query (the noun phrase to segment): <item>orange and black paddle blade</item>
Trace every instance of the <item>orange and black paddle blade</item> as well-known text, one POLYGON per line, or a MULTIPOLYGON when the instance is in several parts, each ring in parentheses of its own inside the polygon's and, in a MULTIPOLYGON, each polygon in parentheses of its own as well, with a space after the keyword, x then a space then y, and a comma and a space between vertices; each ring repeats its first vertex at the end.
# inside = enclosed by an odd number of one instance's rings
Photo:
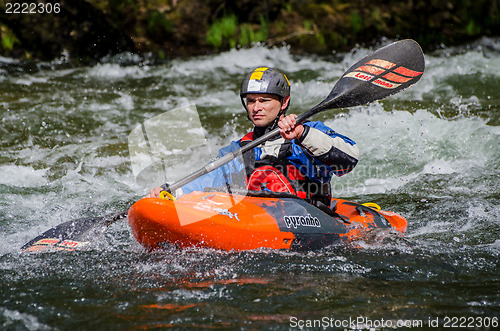
POLYGON ((318 105, 300 116, 298 120, 300 119, 304 120, 317 113, 328 109, 341 108, 346 108, 365 104, 388 97, 405 89, 414 84, 421 78, 425 68, 425 59, 421 48, 418 43, 413 40, 405 39, 388 45, 379 49, 370 55, 362 59, 353 65, 347 70, 336 84, 328 96, 318 105))
POLYGON ((126 213, 110 214, 98 217, 77 219, 65 222, 50 229, 25 244, 21 249, 22 251, 35 252, 33 251, 61 250, 72 251, 86 246, 98 232, 102 232, 111 224, 118 220, 126 217, 126 213))

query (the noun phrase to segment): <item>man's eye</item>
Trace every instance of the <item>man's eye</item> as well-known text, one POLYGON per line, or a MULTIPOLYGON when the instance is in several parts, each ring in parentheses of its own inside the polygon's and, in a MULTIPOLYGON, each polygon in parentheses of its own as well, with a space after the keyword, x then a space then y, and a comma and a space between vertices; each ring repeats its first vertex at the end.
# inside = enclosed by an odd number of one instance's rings
POLYGON ((271 101, 273 99, 262 98, 258 98, 260 99, 247 99, 247 104, 252 104, 257 102, 262 103, 267 103, 271 101))

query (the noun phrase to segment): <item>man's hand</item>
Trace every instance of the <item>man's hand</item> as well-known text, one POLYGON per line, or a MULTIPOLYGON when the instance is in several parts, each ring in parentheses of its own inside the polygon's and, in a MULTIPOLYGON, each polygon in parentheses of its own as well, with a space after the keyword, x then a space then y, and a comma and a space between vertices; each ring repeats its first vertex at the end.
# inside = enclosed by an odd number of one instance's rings
POLYGON ((302 124, 297 125, 296 120, 297 116, 295 114, 291 114, 286 117, 282 115, 279 120, 278 125, 280 128, 280 133, 283 138, 289 140, 296 139, 300 138, 303 132, 304 132, 304 128, 302 124))
POLYGON ((164 190, 164 189, 160 187, 156 187, 152 189, 151 190, 148 195, 144 196, 147 198, 159 198, 160 192, 164 190))

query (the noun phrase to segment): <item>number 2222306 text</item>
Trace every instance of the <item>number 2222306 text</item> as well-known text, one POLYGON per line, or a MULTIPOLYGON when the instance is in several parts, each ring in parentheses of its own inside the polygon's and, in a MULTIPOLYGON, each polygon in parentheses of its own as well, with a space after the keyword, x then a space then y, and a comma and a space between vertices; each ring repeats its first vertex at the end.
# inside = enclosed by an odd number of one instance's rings
POLYGON ((61 8, 59 3, 36 3, 6 3, 5 12, 7 14, 53 14, 51 13, 57 14, 60 12, 61 8))

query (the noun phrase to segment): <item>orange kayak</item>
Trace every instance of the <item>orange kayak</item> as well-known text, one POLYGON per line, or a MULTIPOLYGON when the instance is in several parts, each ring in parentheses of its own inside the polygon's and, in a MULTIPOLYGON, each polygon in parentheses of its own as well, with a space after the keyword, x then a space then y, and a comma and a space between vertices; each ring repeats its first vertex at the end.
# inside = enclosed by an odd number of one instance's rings
POLYGON ((332 209, 325 208, 320 209, 299 198, 289 194, 257 191, 249 191, 244 195, 219 192, 195 192, 185 195, 174 201, 154 198, 145 198, 136 202, 128 211, 128 218, 133 233, 138 242, 148 249, 152 250, 172 245, 182 248, 193 247, 201 247, 225 250, 251 250, 261 248, 282 249, 298 251, 318 250, 325 247, 349 242, 358 239, 372 229, 379 228, 392 228, 402 233, 406 230, 407 222, 401 215, 341 199, 332 199, 332 209))

